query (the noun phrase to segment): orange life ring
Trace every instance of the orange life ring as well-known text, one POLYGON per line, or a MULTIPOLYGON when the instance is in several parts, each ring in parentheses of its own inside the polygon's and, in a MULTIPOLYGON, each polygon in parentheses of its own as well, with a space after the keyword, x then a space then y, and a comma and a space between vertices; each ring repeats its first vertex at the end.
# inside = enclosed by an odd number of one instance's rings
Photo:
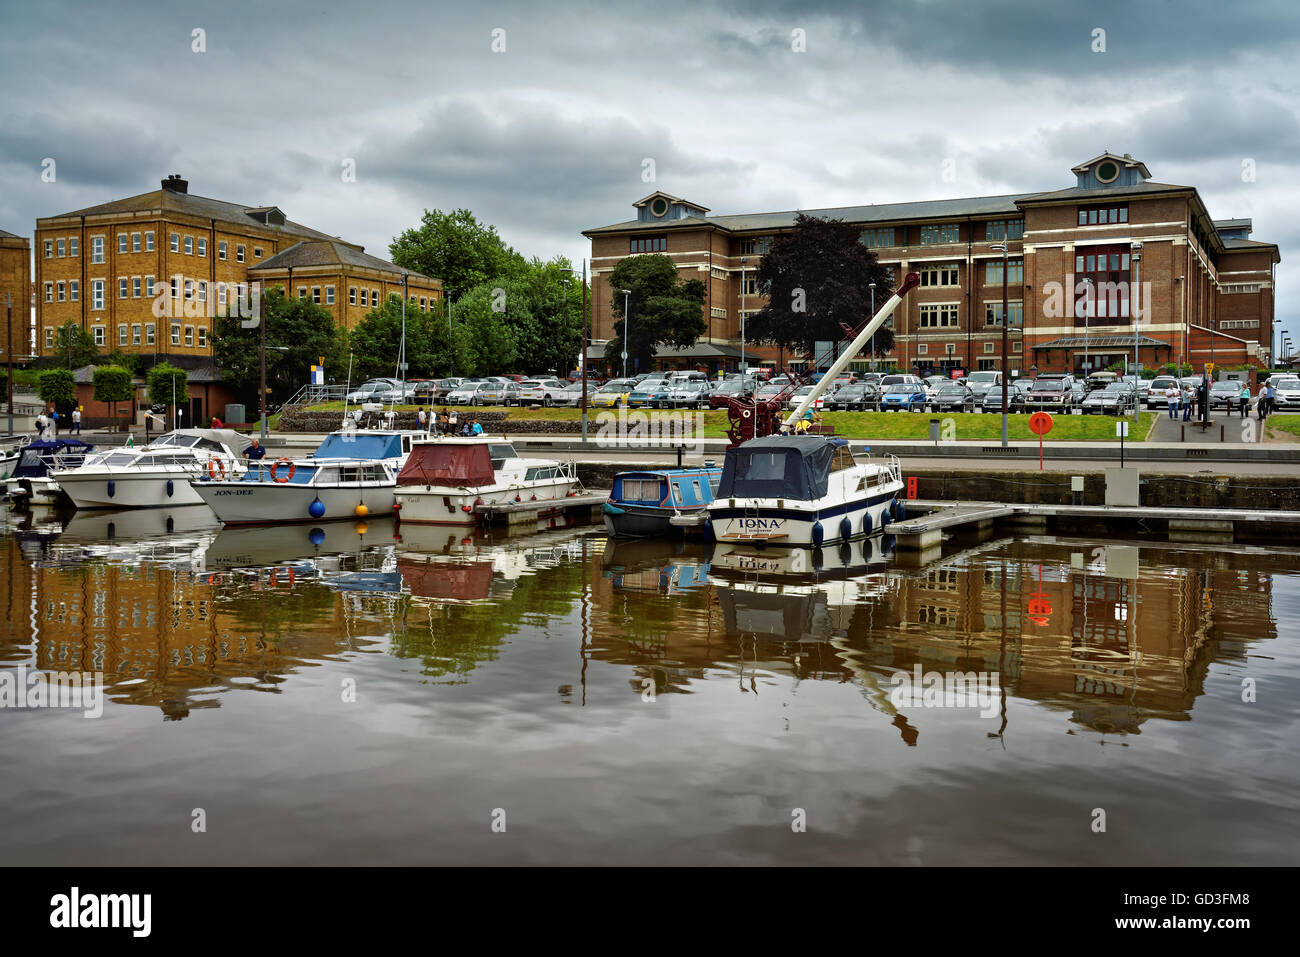
POLYGON ((224 461, 213 457, 207 462, 207 471, 210 478, 216 480, 219 473, 222 480, 226 479, 227 470, 224 461))
POLYGON ((280 577, 279 572, 287 571, 288 584, 291 589, 295 583, 295 570, 293 566, 288 566, 284 568, 272 568, 268 576, 268 581, 271 588, 277 587, 277 581, 280 577))
POLYGON ((274 482, 283 484, 289 482, 293 477, 296 472, 296 465, 287 458, 282 457, 276 460, 272 465, 270 472, 272 478, 274 482), (283 464, 288 466, 289 470, 287 476, 282 478, 277 475, 278 467, 283 464))

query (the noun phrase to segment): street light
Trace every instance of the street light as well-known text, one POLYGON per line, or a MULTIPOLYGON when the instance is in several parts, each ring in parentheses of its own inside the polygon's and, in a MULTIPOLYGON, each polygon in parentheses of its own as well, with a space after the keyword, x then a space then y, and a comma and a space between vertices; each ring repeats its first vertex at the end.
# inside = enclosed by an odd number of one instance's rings
POLYGON ((620 291, 625 295, 624 323, 622 357, 623 378, 627 379, 627 367, 629 334, 630 328, 629 305, 630 290, 624 289, 620 291))
POLYGON ((740 368, 742 379, 747 371, 747 364, 745 358, 745 347, 746 343, 745 338, 745 300, 746 288, 745 265, 747 262, 747 257, 742 257, 740 261, 742 266, 741 271, 742 284, 741 287, 741 309, 740 313, 741 345, 740 368))
POLYGON ((1009 348, 1008 293, 1009 242, 992 244, 992 250, 1003 252, 1002 287, 1003 287, 1001 320, 1002 330, 1001 369, 1002 402, 1001 413, 1001 447, 1008 447, 1008 426, 1009 348))

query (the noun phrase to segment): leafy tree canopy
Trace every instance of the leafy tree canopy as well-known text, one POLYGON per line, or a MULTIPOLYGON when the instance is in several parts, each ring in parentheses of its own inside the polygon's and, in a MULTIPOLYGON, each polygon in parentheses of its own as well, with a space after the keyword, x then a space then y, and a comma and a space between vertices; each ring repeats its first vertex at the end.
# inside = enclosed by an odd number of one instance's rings
POLYGON ((56 328, 55 347, 49 357, 63 368, 75 369, 94 364, 99 360, 99 350, 95 343, 92 335, 84 329, 75 321, 71 320, 56 328))
MULTIPOLYGON (((891 271, 879 265, 876 256, 859 241, 859 229, 838 220, 813 217, 799 213, 792 231, 774 237, 769 252, 761 258, 755 275, 759 288, 769 296, 769 303, 747 321, 747 334, 754 340, 813 353, 816 341, 839 341, 846 337, 841 325, 855 329, 871 318, 871 283, 875 283, 875 302, 878 307, 894 293, 891 271)), ((893 331, 883 325, 874 336, 875 354, 881 355, 893 350, 893 331)))
POLYGON ((426 209, 419 226, 405 231, 390 243, 390 256, 396 265, 442 280, 445 294, 455 303, 471 289, 485 282, 521 277, 526 271, 527 264, 521 255, 504 242, 493 226, 479 222, 469 209, 458 209, 450 213, 426 209))
POLYGON ((657 346, 690 347, 708 328, 702 311, 707 289, 698 279, 681 279, 671 258, 665 255, 639 255, 621 260, 609 278, 614 312, 619 318, 614 325, 614 337, 607 343, 605 355, 607 361, 621 365, 625 325, 627 329, 628 369, 648 367, 657 346), (630 319, 624 316, 625 289, 631 293, 626 298, 630 319))
POLYGON ((57 405, 66 405, 72 403, 75 399, 75 383, 72 370, 64 368, 57 368, 43 371, 38 375, 38 395, 43 401, 57 405))
MULTIPOLYGON (((463 365, 462 344, 441 311, 425 312, 407 305, 405 321, 407 366, 405 378, 437 378, 453 375, 463 365)), ((394 376, 400 352, 403 319, 401 303, 390 300, 368 314, 351 332, 350 341, 353 357, 352 381, 356 382, 379 376, 394 376)))
POLYGON ((186 371, 164 362, 156 365, 149 371, 147 378, 147 388, 150 402, 155 405, 182 406, 189 402, 188 385, 188 375, 186 371))
POLYGON ((97 401, 109 403, 128 401, 133 397, 134 393, 131 370, 118 366, 107 365, 96 367, 93 376, 93 398, 97 401))

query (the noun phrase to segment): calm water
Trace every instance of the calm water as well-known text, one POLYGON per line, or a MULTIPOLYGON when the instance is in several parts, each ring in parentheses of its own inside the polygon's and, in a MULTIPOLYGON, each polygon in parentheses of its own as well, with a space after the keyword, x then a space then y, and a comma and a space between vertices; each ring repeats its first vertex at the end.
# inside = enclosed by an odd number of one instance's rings
POLYGON ((554 530, 523 538, 476 538, 379 522, 220 532, 201 508, 75 517, 68 525, 12 517, 0 537, 0 678, 43 671, 103 671, 107 701, 98 719, 69 708, 0 709, 0 862, 34 864, 441 863, 1296 864, 1297 755, 1300 708, 1300 551, 1038 538, 956 542, 924 563, 893 554, 888 540, 822 554, 607 541, 597 528, 554 530), (984 697, 922 693, 926 681, 988 672, 984 697), (894 682, 898 672, 923 681, 914 701, 894 682))

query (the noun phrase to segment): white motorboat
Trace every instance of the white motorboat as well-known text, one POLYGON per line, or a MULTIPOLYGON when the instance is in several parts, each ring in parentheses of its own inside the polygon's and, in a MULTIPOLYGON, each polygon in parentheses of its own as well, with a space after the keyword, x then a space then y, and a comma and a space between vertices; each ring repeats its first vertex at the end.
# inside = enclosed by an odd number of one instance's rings
POLYGON ((410 457, 397 477, 396 505, 401 523, 468 525, 478 522, 477 505, 556 500, 557 507, 580 487, 575 468, 551 459, 521 458, 509 442, 483 437, 444 437, 415 443, 410 457))
POLYGON ((95 447, 72 437, 48 440, 34 440, 22 448, 19 459, 0 483, 0 498, 5 498, 16 508, 31 506, 49 506, 59 504, 63 496, 58 484, 50 473, 61 468, 70 468, 83 464, 86 457, 95 447))
POLYGON ((244 469, 241 454, 248 444, 247 438, 229 429, 183 429, 167 433, 148 446, 115 448, 88 456, 79 467, 51 471, 51 476, 78 509, 105 508, 148 508, 182 505, 199 504, 203 501, 192 489, 190 480, 200 475, 240 475, 244 469))
POLYGON ((254 463, 237 479, 216 480, 206 477, 191 482, 192 491, 226 524, 277 524, 311 522, 342 518, 392 515, 394 502, 395 471, 390 459, 282 459, 254 463))
POLYGON ((717 542, 813 546, 851 540, 879 532, 895 517, 897 497, 903 486, 898 460, 891 455, 887 463, 858 462, 844 438, 815 435, 783 435, 754 439, 727 451, 721 482, 715 498, 707 508, 717 542))

